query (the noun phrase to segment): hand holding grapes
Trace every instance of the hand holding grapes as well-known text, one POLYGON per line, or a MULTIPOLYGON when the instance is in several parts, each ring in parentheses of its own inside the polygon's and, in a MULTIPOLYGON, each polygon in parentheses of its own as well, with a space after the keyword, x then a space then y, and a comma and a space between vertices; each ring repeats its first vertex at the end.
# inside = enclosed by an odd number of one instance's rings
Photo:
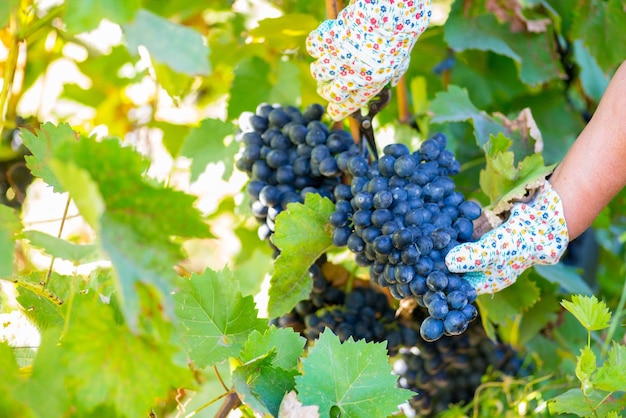
POLYGON ((470 282, 479 294, 497 292, 513 284, 523 271, 535 264, 553 264, 557 263, 567 247, 569 240, 561 199, 547 180, 530 203, 518 203, 513 206, 509 219, 501 225, 482 236, 480 240, 474 243, 466 243, 453 248, 446 256, 446 263, 451 272, 460 273, 468 273, 463 277, 470 282))
POLYGON ((315 60, 311 65, 311 72, 318 84, 317 88, 318 94, 330 102, 327 111, 331 118, 338 121, 360 109, 389 83, 395 85, 408 68, 411 51, 415 42, 428 25, 431 13, 431 0, 412 0, 399 2, 392 0, 354 0, 338 14, 337 19, 326 20, 315 30, 311 32, 307 39, 307 51, 315 60))

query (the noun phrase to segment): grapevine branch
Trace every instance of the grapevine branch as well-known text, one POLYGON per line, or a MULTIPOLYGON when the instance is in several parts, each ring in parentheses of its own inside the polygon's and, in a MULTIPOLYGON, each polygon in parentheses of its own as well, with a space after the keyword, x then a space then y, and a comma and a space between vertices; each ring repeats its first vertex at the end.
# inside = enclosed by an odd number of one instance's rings
MULTIPOLYGON (((18 34, 18 23, 17 12, 15 12, 10 15, 9 31, 10 35, 8 55, 4 70, 4 77, 2 89, 0 92, 0 110, 3 122, 5 119, 7 101, 12 87, 18 60, 20 45, 20 40, 18 34)), ((0 134, 2 130, 2 126, 0 123, 0 134)))
POLYGON ((407 90, 406 79, 404 75, 403 75, 396 86, 397 99, 398 107, 398 113, 399 119, 401 123, 409 123, 411 116, 409 109, 408 103, 407 90))

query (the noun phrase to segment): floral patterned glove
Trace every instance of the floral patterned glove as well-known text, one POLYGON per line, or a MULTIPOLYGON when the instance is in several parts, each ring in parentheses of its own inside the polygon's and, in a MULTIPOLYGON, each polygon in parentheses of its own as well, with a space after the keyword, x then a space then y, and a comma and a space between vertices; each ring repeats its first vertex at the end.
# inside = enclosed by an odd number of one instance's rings
POLYGON ((509 219, 503 224, 483 235, 480 240, 474 243, 466 243, 453 248, 446 256, 446 264, 451 272, 460 273, 467 273, 464 277, 472 284, 479 294, 497 292, 514 283, 519 275, 528 268, 536 264, 553 264, 557 263, 567 247, 569 240, 561 199, 547 180, 531 203, 518 203, 513 206, 509 219))
POLYGON ((323 21, 320 26, 309 34, 306 44, 308 53, 316 60, 311 64, 311 73, 318 84, 317 89, 318 94, 330 102, 327 111, 331 118, 338 121, 360 109, 389 83, 395 85, 407 69, 410 61, 410 53, 416 40, 427 27, 431 16, 431 0, 354 0, 339 13, 337 19, 323 21))

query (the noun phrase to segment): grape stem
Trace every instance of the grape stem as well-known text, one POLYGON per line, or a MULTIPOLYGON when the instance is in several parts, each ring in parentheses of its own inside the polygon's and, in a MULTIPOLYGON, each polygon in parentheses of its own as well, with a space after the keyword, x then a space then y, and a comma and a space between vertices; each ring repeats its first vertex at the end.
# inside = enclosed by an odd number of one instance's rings
POLYGON ((328 19, 336 19, 338 13, 340 9, 338 4, 337 0, 326 0, 325 5, 326 3, 326 14, 328 19))
MULTIPOLYGON (((71 200, 71 197, 68 192, 68 195, 61 222, 57 236, 60 240, 65 222, 68 213, 71 200)), ((53 256, 51 260, 49 268, 45 279, 42 283, 42 285, 45 289, 49 281, 52 273, 53 267, 56 257, 53 256)))

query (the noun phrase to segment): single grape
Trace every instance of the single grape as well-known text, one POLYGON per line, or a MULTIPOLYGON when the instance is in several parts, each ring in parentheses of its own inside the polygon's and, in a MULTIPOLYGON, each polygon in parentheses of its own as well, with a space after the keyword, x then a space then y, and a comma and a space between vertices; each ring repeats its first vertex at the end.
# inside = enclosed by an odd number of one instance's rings
POLYGON ((442 337, 444 332, 444 323, 441 319, 437 319, 429 317, 424 320, 420 326, 420 334, 424 340, 430 342, 435 341, 442 337))

